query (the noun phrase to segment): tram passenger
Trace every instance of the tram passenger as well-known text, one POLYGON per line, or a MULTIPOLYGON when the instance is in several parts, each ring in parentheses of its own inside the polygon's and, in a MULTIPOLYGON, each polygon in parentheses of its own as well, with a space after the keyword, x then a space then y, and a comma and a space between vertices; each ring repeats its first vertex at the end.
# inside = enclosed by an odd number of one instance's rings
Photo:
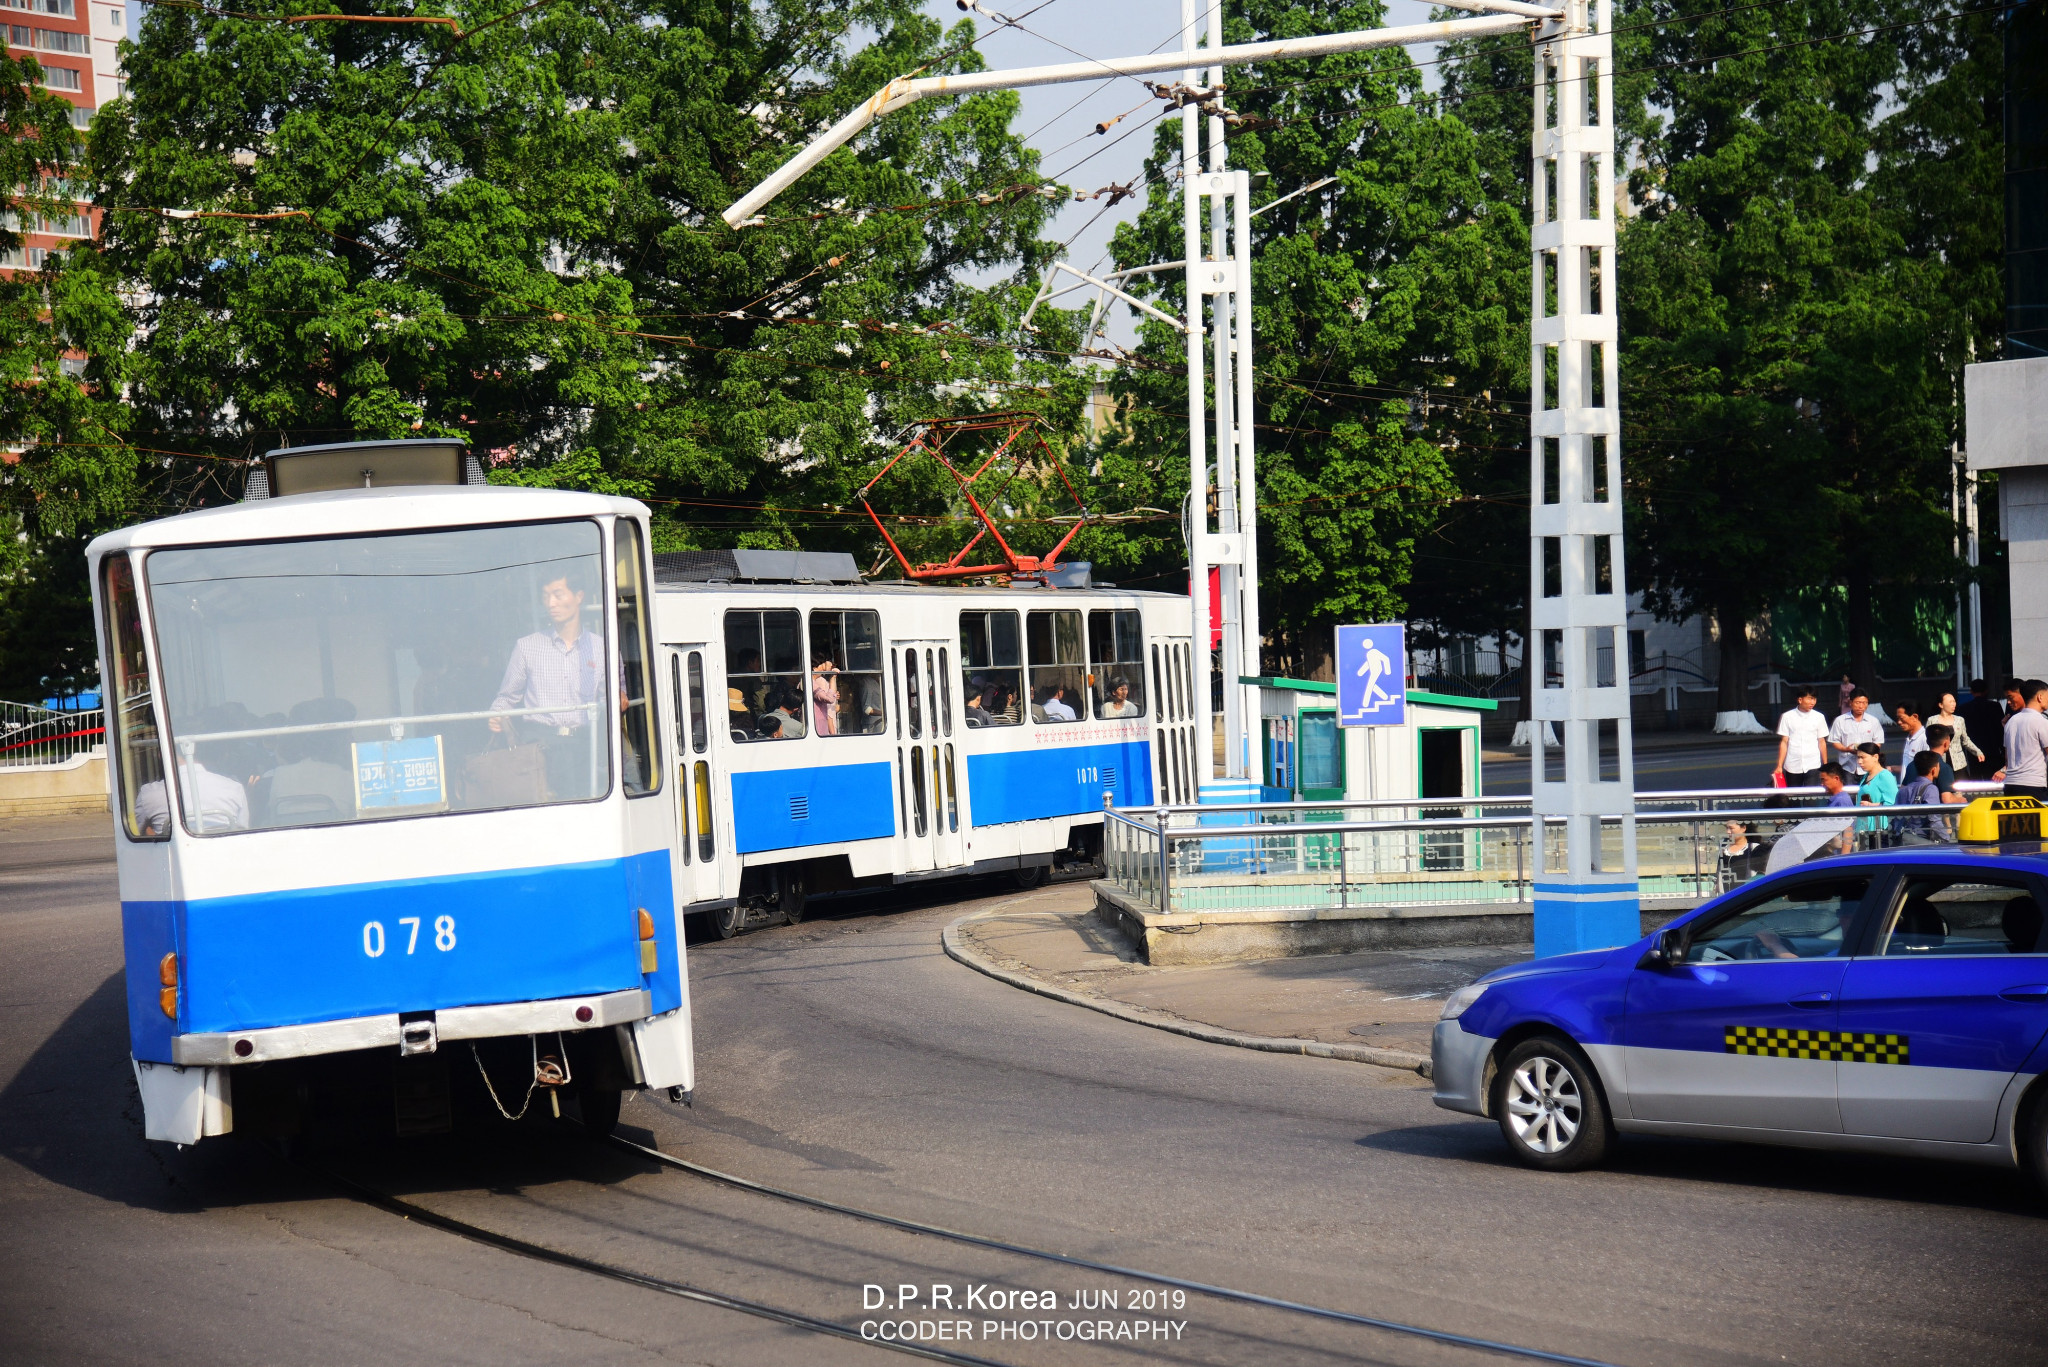
POLYGON ((799 739, 806 733, 803 717, 804 701, 800 693, 793 687, 785 687, 775 695, 776 707, 762 718, 764 722, 773 717, 779 725, 773 735, 779 739, 799 739))
POLYGON ((1121 718, 1142 715, 1142 708, 1130 698, 1131 686, 1129 680, 1121 675, 1111 678, 1109 695, 1100 702, 1098 715, 1104 718, 1121 718))
POLYGON ((989 685, 986 680, 975 678, 969 681, 969 696, 966 700, 964 714, 967 726, 975 728, 987 727, 991 722, 991 714, 986 705, 989 685))
MULTIPOLYGON (((178 764, 179 785, 188 816, 187 826, 198 834, 250 828, 250 811, 245 784, 218 771, 237 757, 234 749, 219 742, 198 744, 191 759, 178 764)), ((135 820, 147 835, 164 835, 170 828, 170 802, 166 781, 159 779, 141 785, 135 800, 135 820)), ((203 729, 208 724, 203 718, 199 724, 203 729)))
MULTIPOLYGON (((285 734, 276 739, 282 763, 255 786, 257 824, 268 827, 345 819, 356 811, 354 776, 348 764, 347 734, 341 730, 285 734)), ((343 698, 314 698, 293 705, 287 724, 296 727, 348 722, 356 718, 355 706, 343 698)))
POLYGON ((829 653, 820 652, 815 656, 812 668, 811 691, 815 733, 823 737, 838 734, 837 713, 840 696, 836 678, 838 671, 829 653))
POLYGON ((1054 682, 1043 689, 1038 707, 1039 720, 1069 722, 1079 719, 1072 707, 1064 701, 1065 686, 1054 682))
POLYGON ((533 738, 544 748, 549 786, 557 800, 591 796, 594 790, 593 711, 587 706, 601 699, 605 652, 601 637, 583 629, 582 613, 587 583, 579 570, 572 569, 542 585, 543 604, 553 629, 531 633, 515 642, 491 711, 562 706, 563 711, 530 714, 519 719, 491 717, 490 730, 503 733, 512 722, 514 735, 533 738))

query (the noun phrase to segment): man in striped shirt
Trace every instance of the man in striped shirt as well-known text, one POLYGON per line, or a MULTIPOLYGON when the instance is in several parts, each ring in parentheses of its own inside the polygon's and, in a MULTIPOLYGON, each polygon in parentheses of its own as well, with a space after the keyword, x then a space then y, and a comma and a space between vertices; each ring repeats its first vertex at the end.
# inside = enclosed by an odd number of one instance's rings
POLYGON ((593 745, 595 712, 586 705, 601 701, 605 651, 602 635, 584 630, 582 616, 586 592, 584 574, 574 568, 542 585, 543 602, 553 629, 529 634, 515 642, 492 712, 561 706, 562 711, 530 713, 517 719, 493 717, 488 725, 500 733, 512 722, 524 723, 523 732, 546 747, 549 787, 557 801, 595 796, 603 786, 593 745))

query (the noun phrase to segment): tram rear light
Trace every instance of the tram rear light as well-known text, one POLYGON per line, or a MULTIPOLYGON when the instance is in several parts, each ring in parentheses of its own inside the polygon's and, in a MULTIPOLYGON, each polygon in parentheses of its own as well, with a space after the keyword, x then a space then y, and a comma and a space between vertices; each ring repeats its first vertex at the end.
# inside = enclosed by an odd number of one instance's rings
POLYGON ((638 920, 639 938, 644 941, 655 939, 655 925, 652 917, 648 911, 643 908, 638 911, 638 920))
POLYGON ((159 969, 160 981, 164 987, 175 988, 179 981, 177 959, 175 952, 164 955, 160 961, 159 969))
POLYGON ((161 990, 159 997, 160 1008, 166 1017, 175 1020, 177 1012, 178 993, 176 987, 166 987, 161 990))
POLYGON ((587 1005, 580 1005, 575 1010, 575 1018, 581 1023, 588 1023, 593 1019, 594 1013, 591 1007, 587 1005))

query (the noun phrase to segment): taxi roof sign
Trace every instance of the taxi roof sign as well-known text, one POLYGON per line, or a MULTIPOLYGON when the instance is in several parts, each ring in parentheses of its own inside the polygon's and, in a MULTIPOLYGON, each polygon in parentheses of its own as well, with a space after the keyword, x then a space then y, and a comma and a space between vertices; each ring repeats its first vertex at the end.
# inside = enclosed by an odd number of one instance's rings
POLYGON ((1957 837, 1960 842, 1991 843, 2003 840, 2038 840, 2048 837, 2043 827, 2043 815, 2048 809, 2031 796, 1988 796, 1975 799, 1968 803, 1958 817, 1957 837))

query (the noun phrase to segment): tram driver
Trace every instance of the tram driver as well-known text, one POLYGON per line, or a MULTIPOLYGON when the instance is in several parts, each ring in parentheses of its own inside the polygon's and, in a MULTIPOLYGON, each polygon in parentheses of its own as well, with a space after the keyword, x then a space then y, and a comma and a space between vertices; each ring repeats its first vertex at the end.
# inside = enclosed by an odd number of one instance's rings
POLYGON ((532 739, 544 747, 548 785, 557 800, 589 796, 596 792, 593 716, 602 691, 605 650, 601 636, 584 629, 582 614, 588 585, 582 572, 574 567, 542 584, 542 599, 552 630, 532 633, 515 641, 499 690, 489 708, 494 712, 562 706, 561 712, 531 712, 520 718, 491 717, 490 730, 503 734, 511 724, 513 736, 532 739))

